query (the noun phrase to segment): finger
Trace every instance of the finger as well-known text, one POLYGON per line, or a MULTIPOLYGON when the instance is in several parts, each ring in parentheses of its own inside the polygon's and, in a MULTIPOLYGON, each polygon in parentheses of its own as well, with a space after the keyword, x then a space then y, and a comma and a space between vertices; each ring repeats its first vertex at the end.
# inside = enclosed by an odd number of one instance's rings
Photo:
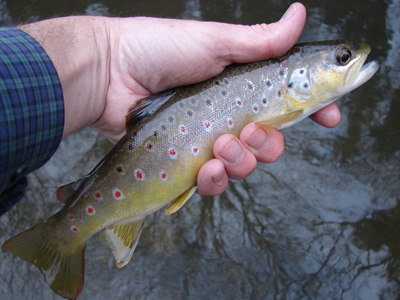
POLYGON ((222 34, 218 31, 214 32, 219 35, 222 43, 229 51, 226 64, 233 62, 237 62, 242 63, 265 59, 281 55, 288 51, 297 41, 301 33, 305 23, 306 15, 306 8, 300 3, 293 3, 288 9, 279 22, 268 24, 261 24, 249 26, 237 25, 235 27, 231 26, 226 28, 227 34, 222 34))
POLYGON ((218 138, 214 145, 214 156, 223 162, 226 171, 229 177, 236 179, 242 179, 246 177, 252 173, 256 169, 257 161, 253 154, 247 149, 239 139, 230 134, 226 134, 218 138))
POLYGON ((225 170, 224 164, 220 160, 216 159, 212 159, 203 165, 200 170, 198 174, 197 181, 197 185, 198 189, 197 192, 202 195, 218 195, 224 192, 228 185, 228 176, 225 170))
POLYGON ((243 129, 240 135, 240 139, 252 153, 258 161, 266 163, 271 163, 276 161, 282 154, 284 150, 284 139, 282 133, 270 127, 266 126, 260 126, 254 123, 250 123, 243 129))
POLYGON ((341 119, 341 115, 340 111, 335 103, 332 103, 310 116, 311 119, 316 122, 323 126, 330 128, 336 127, 339 123, 341 119))
POLYGON ((291 5, 285 15, 279 22, 249 26, 214 22, 202 22, 187 20, 159 19, 151 18, 132 18, 124 19, 123 51, 119 51, 115 57, 128 62, 113 64, 123 67, 123 73, 131 75, 139 84, 131 84, 133 90, 146 91, 154 93, 173 87, 203 81, 222 72, 226 66, 234 62, 251 62, 278 56, 284 53, 294 45, 300 35, 305 23, 306 12, 304 6, 298 2, 291 5), (135 41, 132 47, 129 41, 135 41), (144 72, 150 68, 152 72, 144 72), (131 48, 135 49, 133 55, 131 48), (162 57, 158 53, 163 53, 162 57))

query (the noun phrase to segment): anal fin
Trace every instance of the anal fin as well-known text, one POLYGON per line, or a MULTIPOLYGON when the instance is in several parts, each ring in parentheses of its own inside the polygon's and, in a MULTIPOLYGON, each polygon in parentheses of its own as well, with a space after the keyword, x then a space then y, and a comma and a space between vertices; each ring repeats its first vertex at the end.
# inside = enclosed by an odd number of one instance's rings
POLYGON ((255 122, 257 123, 255 124, 262 125, 266 125, 272 127, 291 121, 304 112, 302 111, 304 110, 298 110, 294 111, 277 116, 264 121, 255 122))
POLYGON ((102 234, 99 239, 104 241, 111 249, 118 267, 121 268, 127 264, 130 260, 133 254, 138 242, 141 233, 144 225, 145 218, 137 220, 113 225, 106 229, 102 234))
POLYGON ((197 190, 197 186, 194 186, 186 191, 175 200, 169 205, 165 212, 166 215, 171 215, 171 216, 179 210, 190 198, 196 191, 197 190))

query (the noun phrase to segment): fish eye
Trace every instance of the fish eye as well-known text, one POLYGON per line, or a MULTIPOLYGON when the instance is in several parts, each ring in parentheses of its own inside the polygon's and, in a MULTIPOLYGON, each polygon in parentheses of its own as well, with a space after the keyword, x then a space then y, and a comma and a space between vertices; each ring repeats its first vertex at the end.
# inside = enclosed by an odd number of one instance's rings
POLYGON ((351 59, 351 53, 349 49, 345 48, 342 48, 338 50, 336 55, 336 59, 338 63, 338 64, 343 66, 347 64, 351 59))

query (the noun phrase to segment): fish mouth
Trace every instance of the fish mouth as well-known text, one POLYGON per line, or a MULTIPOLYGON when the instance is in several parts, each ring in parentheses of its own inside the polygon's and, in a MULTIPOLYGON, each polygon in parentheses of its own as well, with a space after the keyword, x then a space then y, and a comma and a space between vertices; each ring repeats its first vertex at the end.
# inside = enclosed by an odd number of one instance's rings
POLYGON ((379 68, 379 63, 375 60, 370 62, 366 64, 364 64, 367 58, 367 55, 361 63, 360 66, 356 72, 356 75, 354 80, 351 85, 351 88, 354 89, 360 86, 370 79, 376 72, 379 68))

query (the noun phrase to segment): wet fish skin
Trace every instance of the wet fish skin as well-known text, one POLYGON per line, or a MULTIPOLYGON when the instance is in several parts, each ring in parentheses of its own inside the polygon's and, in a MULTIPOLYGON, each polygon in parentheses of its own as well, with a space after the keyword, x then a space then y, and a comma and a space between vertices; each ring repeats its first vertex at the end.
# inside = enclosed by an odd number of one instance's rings
POLYGON ((56 196, 66 204, 60 211, 41 223, 7 241, 2 248, 13 253, 34 264, 42 271, 53 290, 64 297, 73 299, 77 297, 83 288, 84 250, 87 239, 100 230, 106 229, 101 237, 111 248, 119 267, 126 265, 130 260, 139 238, 145 217, 172 202, 166 213, 172 214, 181 208, 195 190, 197 174, 201 166, 213 157, 213 145, 216 139, 226 132, 238 136, 245 125, 254 122, 280 129, 290 126, 339 98, 367 81, 378 70, 378 62, 372 62, 363 66, 370 49, 368 45, 349 42, 329 41, 297 45, 284 55, 278 58, 249 64, 233 64, 218 76, 204 82, 167 91, 142 100, 140 104, 130 110, 127 120, 127 133, 89 175, 77 182, 60 188, 56 196))

